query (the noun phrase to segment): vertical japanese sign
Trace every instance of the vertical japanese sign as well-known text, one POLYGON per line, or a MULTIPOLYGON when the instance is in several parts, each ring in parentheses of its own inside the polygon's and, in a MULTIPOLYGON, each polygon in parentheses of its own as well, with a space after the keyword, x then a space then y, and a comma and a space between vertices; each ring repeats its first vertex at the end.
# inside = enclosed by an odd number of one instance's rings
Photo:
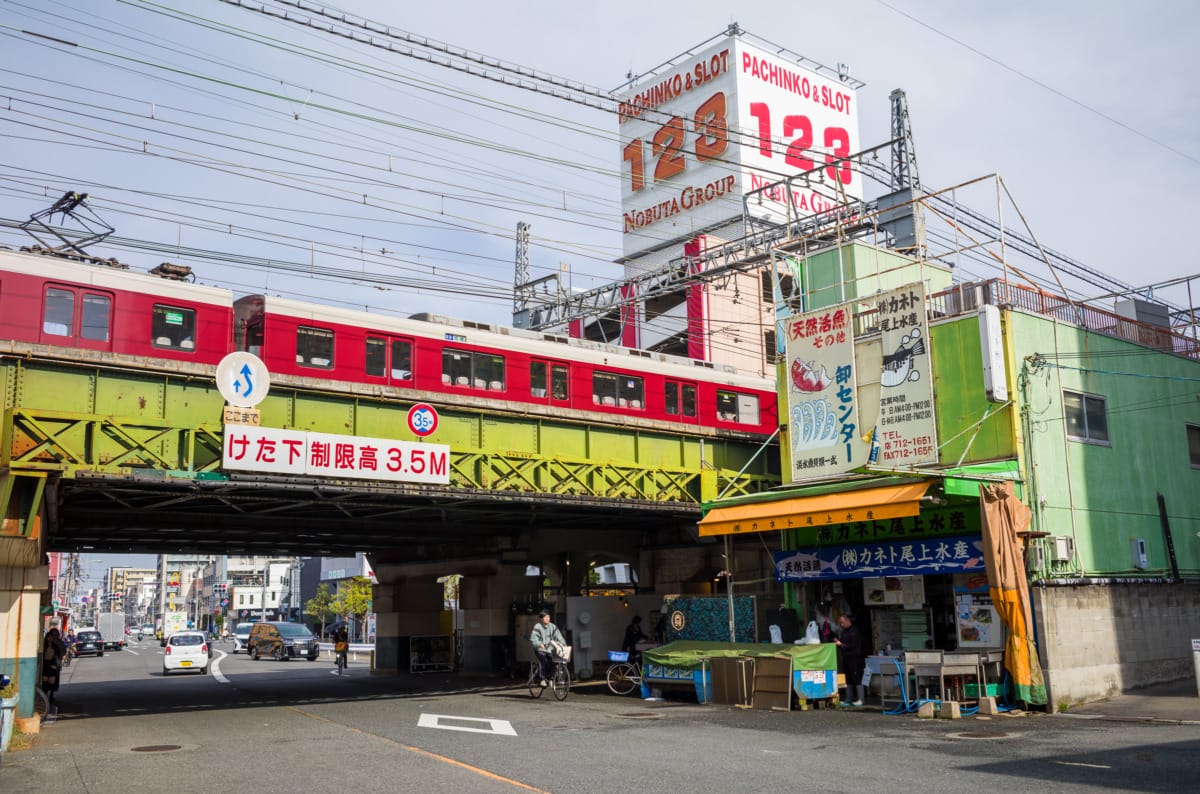
POLYGON ((937 461, 937 445, 925 294, 924 285, 918 282, 881 294, 874 299, 882 341, 881 401, 876 436, 879 446, 879 463, 884 466, 911 465, 937 461))
POLYGON ((841 305, 793 317, 785 323, 788 396, 787 400, 792 482, 834 476, 865 465, 869 446, 861 437, 858 420, 853 331, 849 306, 841 305))

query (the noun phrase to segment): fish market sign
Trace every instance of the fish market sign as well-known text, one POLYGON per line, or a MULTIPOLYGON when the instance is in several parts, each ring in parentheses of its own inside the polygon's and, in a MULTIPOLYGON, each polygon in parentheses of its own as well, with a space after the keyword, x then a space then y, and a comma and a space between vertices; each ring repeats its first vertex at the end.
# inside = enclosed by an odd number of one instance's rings
POLYGON ((784 324, 788 381, 787 400, 791 482, 825 478, 850 471, 866 464, 869 448, 859 429, 852 316, 850 305, 840 305, 788 318, 784 324))
POLYGON ((926 304, 924 285, 918 282, 879 295, 873 299, 881 332, 883 363, 880 381, 880 409, 874 439, 879 445, 877 463, 886 468, 936 462, 938 458, 926 304))
POLYGON ((901 576, 950 573, 983 569, 982 539, 976 535, 952 537, 810 548, 777 552, 773 555, 777 581, 788 582, 886 576, 901 576))

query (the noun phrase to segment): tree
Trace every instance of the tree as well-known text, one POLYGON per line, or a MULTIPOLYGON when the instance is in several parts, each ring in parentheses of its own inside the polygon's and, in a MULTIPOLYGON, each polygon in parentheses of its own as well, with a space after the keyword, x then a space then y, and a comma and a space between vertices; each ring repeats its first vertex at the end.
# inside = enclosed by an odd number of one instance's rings
POLYGON ((365 577, 354 577, 340 583, 334 603, 334 609, 337 614, 349 620, 360 621, 364 622, 372 608, 372 585, 369 579, 365 577))
POLYGON ((329 585, 325 582, 318 585, 315 596, 305 603, 305 614, 311 616, 315 619, 320 621, 321 627, 321 635, 324 635, 326 621, 336 615, 335 604, 335 599, 329 585))

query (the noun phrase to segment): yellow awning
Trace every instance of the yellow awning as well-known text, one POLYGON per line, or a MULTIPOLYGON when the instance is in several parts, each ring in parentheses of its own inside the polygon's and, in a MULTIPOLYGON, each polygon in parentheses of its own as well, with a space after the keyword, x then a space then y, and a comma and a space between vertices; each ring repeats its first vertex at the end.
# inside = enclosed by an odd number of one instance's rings
POLYGON ((921 499, 930 485, 930 480, 907 483, 738 505, 712 509, 699 523, 699 536, 714 536, 887 519, 918 515, 921 499))

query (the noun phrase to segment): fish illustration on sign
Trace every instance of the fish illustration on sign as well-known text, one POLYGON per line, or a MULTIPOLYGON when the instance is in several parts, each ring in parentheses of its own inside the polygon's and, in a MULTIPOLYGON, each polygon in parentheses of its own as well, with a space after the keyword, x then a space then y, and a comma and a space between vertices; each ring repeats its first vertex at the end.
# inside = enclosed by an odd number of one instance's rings
POLYGON ((915 357, 926 353, 925 344, 919 328, 914 328, 911 333, 902 338, 900 344, 894 352, 883 356, 883 369, 880 382, 883 387, 894 387, 899 386, 909 380, 917 381, 920 377, 920 372, 914 368, 915 357))
POLYGON ((833 379, 828 374, 824 365, 820 365, 820 369, 818 373, 813 363, 802 361, 798 358, 792 361, 791 370, 792 385, 801 392, 816 393, 824 390, 831 384, 833 379))
POLYGON ((839 574, 838 559, 827 561, 823 560, 816 554, 801 552, 796 552, 788 556, 777 560, 776 565, 778 571, 795 573, 802 577, 806 576, 814 578, 827 571, 839 574))

